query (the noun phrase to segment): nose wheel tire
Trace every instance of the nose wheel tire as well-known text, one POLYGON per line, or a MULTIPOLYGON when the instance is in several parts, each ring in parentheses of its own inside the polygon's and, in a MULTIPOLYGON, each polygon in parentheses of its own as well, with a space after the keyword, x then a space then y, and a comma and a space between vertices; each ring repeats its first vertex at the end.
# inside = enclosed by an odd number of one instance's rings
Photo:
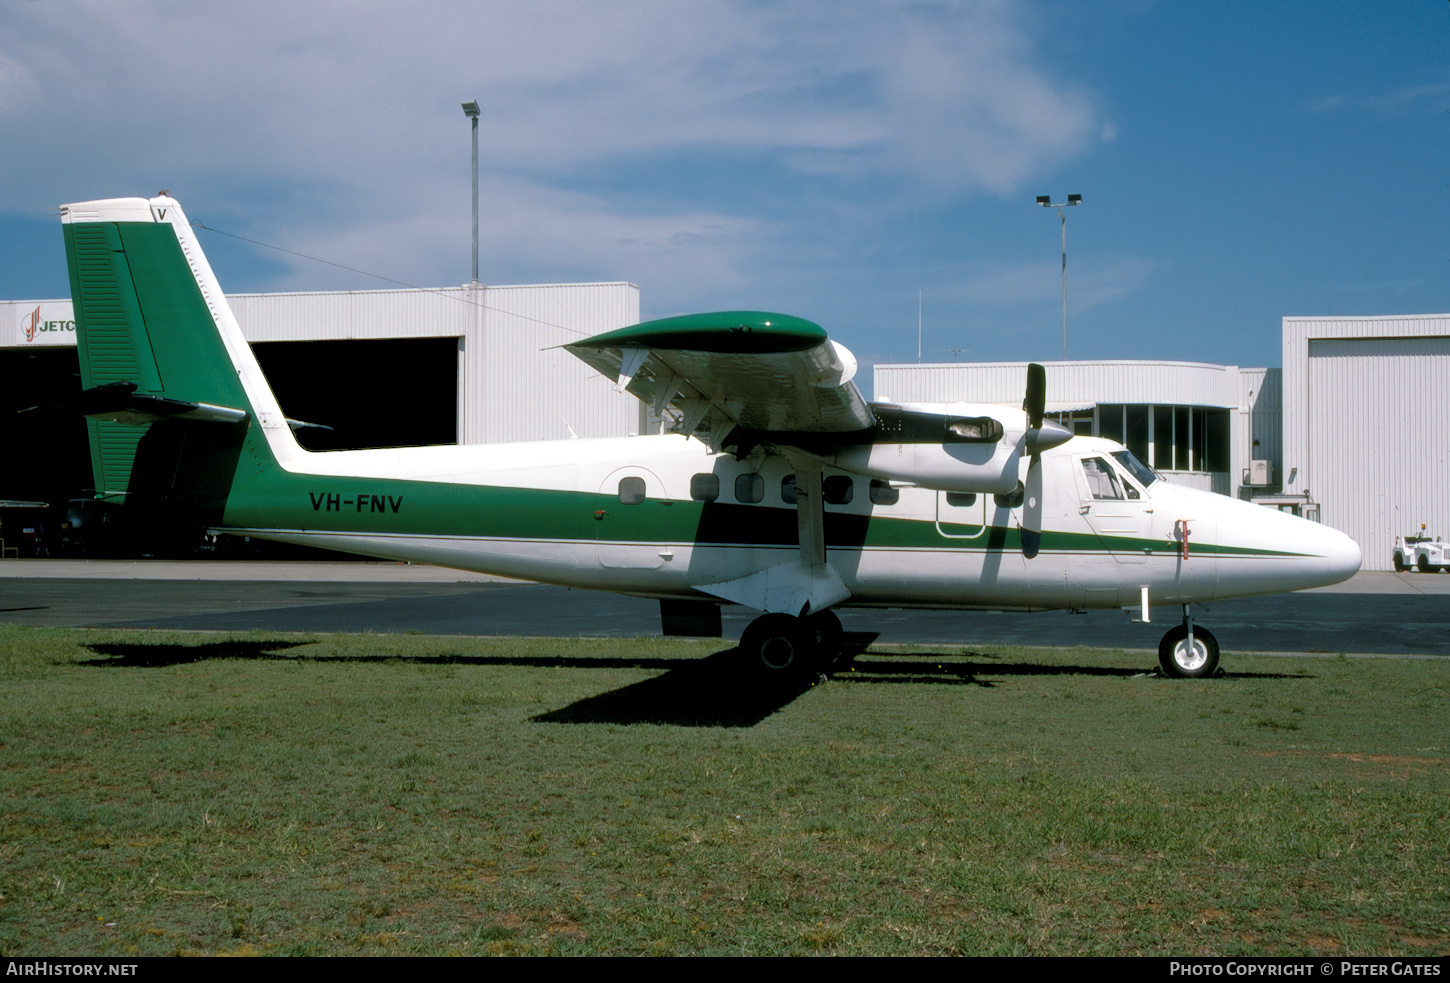
POLYGON ((1191 649, 1187 639, 1188 634, 1186 626, 1180 625, 1167 632, 1159 643, 1159 662, 1164 674, 1173 678, 1203 678, 1211 676, 1217 670, 1219 659, 1219 646, 1213 635, 1205 629, 1195 626, 1191 649))

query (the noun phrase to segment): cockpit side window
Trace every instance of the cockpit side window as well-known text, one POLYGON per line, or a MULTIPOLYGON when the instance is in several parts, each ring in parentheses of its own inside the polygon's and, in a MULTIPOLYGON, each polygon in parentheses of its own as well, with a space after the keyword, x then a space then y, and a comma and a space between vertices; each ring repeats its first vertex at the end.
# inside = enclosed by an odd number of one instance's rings
POLYGON ((1081 461, 1093 499, 1102 500, 1122 500, 1124 496, 1118 479, 1106 461, 1100 458, 1086 458, 1081 461))
POLYGON ((1157 473, 1142 463, 1132 452, 1125 450, 1114 452, 1112 456, 1123 470, 1146 488, 1154 482, 1159 477, 1157 473))

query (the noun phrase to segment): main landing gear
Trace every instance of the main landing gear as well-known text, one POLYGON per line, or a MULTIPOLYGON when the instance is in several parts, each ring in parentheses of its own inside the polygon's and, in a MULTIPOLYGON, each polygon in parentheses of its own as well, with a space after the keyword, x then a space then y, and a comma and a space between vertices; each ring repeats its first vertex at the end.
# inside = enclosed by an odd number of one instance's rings
POLYGON ((841 657, 843 634, 841 622, 835 613, 830 610, 802 618, 780 613, 765 614, 753 621, 743 633, 739 646, 742 655, 755 668, 771 676, 781 677, 828 671, 841 657))
POLYGON ((1159 643, 1159 663, 1165 675, 1174 678, 1207 678, 1216 671, 1219 660, 1219 646, 1212 633, 1203 628, 1194 625, 1187 605, 1184 605, 1183 623, 1168 631, 1159 643))

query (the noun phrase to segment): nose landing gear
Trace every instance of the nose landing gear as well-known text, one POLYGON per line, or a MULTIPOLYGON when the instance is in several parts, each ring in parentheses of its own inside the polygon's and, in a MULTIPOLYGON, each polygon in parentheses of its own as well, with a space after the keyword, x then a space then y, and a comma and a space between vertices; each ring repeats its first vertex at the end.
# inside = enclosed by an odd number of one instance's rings
POLYGON ((1188 606, 1184 605, 1184 622, 1168 631, 1159 643, 1159 662, 1164 674, 1172 678, 1207 678, 1217 670, 1219 659, 1219 646, 1211 632, 1194 625, 1188 606))

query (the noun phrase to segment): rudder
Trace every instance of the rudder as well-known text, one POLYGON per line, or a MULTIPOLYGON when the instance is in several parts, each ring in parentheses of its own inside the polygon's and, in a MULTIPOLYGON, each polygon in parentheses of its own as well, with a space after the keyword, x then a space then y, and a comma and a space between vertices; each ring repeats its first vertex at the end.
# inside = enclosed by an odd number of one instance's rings
POLYGON ((61 206, 77 333, 78 348, 97 497, 127 497, 128 505, 145 505, 148 514, 164 504, 211 510, 222 506, 243 441, 251 443, 254 455, 272 464, 300 451, 179 205, 166 195, 153 199, 111 199, 61 206), (198 496, 197 475, 210 474, 206 494, 198 496))

